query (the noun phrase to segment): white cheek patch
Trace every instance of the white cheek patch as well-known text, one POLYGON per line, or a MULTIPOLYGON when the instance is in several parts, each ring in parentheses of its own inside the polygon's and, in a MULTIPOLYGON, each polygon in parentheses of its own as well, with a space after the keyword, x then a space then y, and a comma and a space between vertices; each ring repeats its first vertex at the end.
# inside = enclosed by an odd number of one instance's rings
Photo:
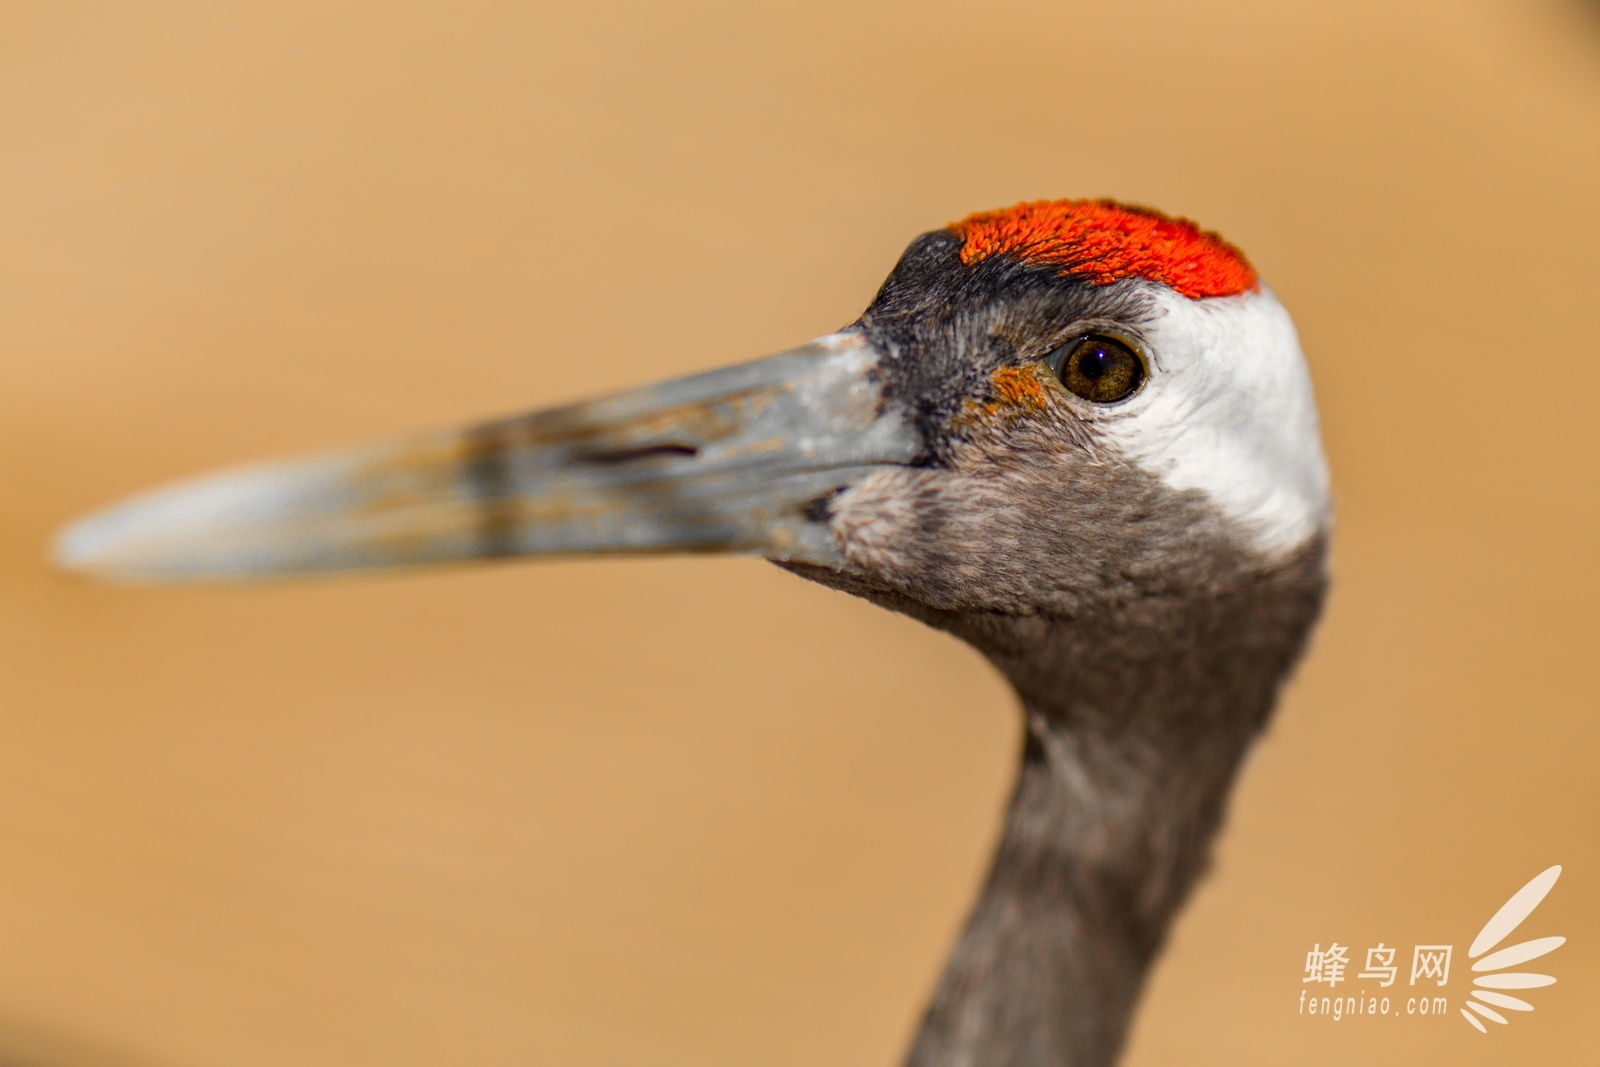
POLYGON ((1290 316, 1274 295, 1264 288, 1242 296, 1191 300, 1163 288, 1155 295, 1159 315, 1145 331, 1154 365, 1146 387, 1131 403, 1095 423, 1103 438, 1125 456, 1177 490, 1199 490, 1240 527, 1255 550, 1278 557, 1307 542, 1329 519, 1328 476, 1309 375, 1290 316))

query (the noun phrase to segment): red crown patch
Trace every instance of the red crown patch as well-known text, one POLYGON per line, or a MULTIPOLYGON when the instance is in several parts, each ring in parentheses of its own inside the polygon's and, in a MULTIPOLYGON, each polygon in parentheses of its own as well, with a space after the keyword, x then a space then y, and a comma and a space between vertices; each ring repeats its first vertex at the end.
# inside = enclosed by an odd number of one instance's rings
POLYGON ((1133 276, 1161 283, 1189 298, 1237 295, 1257 288, 1257 274, 1238 249, 1186 219, 1169 217, 1149 209, 1129 207, 1107 200, 1060 200, 1025 203, 1003 210, 973 214, 949 228, 964 240, 959 258, 969 266, 996 255, 1009 255, 1027 263, 1059 266, 1063 272, 1103 285, 1133 276))

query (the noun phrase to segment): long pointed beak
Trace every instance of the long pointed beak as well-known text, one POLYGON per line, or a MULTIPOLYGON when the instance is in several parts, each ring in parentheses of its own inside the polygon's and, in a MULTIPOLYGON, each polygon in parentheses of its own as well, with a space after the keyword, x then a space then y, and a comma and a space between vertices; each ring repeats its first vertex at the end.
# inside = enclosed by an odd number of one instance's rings
POLYGON ((590 402, 324 457, 230 472, 146 494, 75 523, 58 536, 54 559, 63 568, 118 581, 200 581, 407 567, 523 555, 724 551, 836 567, 843 562, 826 523, 827 501, 877 468, 911 462, 921 449, 920 437, 897 408, 885 404, 874 375, 878 354, 858 333, 846 331, 771 357, 590 402))

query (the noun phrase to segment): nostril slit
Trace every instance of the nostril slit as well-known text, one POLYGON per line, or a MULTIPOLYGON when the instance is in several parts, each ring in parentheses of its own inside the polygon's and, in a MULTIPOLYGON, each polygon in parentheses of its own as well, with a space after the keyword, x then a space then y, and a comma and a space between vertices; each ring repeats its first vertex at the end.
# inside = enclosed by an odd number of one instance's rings
POLYGON ((658 457, 676 456, 687 457, 696 457, 700 451, 697 446, 669 443, 631 448, 585 452, 578 455, 576 459, 581 462, 603 465, 614 465, 628 463, 658 457))

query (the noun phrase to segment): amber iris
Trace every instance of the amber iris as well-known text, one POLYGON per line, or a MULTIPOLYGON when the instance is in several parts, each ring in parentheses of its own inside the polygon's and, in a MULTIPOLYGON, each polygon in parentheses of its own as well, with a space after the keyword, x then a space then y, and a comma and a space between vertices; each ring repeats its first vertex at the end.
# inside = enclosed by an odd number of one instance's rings
POLYGON ((1123 399, 1137 390, 1145 377, 1145 366, 1138 354, 1123 341, 1104 335, 1089 335, 1056 349, 1044 361, 1057 375, 1065 387, 1078 396, 1095 403, 1110 403, 1123 399))

